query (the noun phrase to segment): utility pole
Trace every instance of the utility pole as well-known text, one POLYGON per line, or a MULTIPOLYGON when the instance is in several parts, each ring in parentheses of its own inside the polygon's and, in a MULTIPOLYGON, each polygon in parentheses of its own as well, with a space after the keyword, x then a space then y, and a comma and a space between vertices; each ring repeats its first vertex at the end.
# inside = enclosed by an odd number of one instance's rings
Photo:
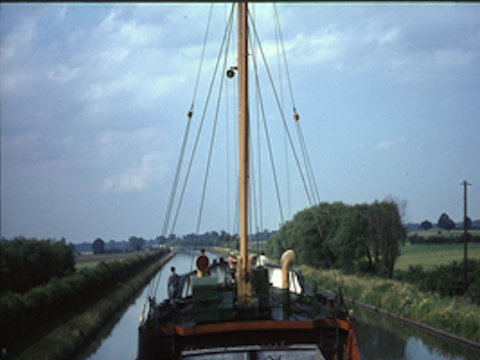
POLYGON ((460 185, 464 187, 464 232, 463 236, 464 242, 464 295, 466 294, 468 287, 468 276, 467 255, 467 202, 467 186, 472 185, 465 180, 463 180, 463 181, 460 185))

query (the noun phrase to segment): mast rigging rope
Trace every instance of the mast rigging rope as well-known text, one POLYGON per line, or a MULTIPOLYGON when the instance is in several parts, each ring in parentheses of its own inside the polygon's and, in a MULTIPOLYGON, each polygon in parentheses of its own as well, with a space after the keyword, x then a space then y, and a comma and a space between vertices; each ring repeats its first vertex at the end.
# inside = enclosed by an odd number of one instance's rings
MULTIPOLYGON (((223 36, 219 53, 212 78, 209 88, 203 112, 191 154, 190 159, 182 188, 175 213, 173 221, 170 228, 170 233, 173 233, 178 217, 188 181, 193 162, 206 115, 206 112, 215 81, 221 57, 225 44, 227 33, 230 33, 231 25, 233 22, 233 17, 234 3, 231 8, 230 14, 223 36)), ((166 213, 167 220, 165 220, 164 229, 165 234, 167 233, 176 190, 177 184, 174 185, 175 190, 171 192, 170 196, 172 199, 169 203, 169 207, 168 216, 166 213)), ((148 297, 154 296, 157 292, 160 278, 159 273, 153 283, 152 281, 153 286, 150 286, 148 292, 148 297)), ((186 137, 189 131, 188 131, 193 108, 193 101, 192 106, 187 116, 188 118, 188 123, 184 139, 184 143, 182 146, 182 152, 186 142, 186 137)), ((180 173, 181 163, 183 159, 183 153, 179 158, 179 164, 177 164, 177 172, 180 173)), ((202 53, 202 60, 204 54, 205 44, 204 42, 202 53)), ((194 100, 198 89, 194 89, 194 100)), ((175 179, 174 183, 178 182, 178 177, 176 173, 176 180, 175 179)), ((211 7, 209 18, 209 23, 212 11, 211 7)), ((197 88, 199 75, 197 77, 197 88)), ((205 34, 205 40, 207 37, 205 34)), ((208 30, 209 24, 207 30, 208 34, 208 30)))
POLYGON ((233 15, 234 3, 232 6, 228 23, 224 33, 218 57, 215 65, 214 72, 209 88, 205 105, 203 111, 198 131, 195 140, 187 170, 180 197, 175 214, 174 219, 172 226, 172 232, 175 227, 178 217, 185 192, 191 170, 196 151, 206 115, 207 110, 213 87, 218 70, 219 65, 222 53, 224 48, 227 35, 227 28, 231 26, 233 19, 233 15))
POLYGON ((312 198, 306 182, 296 150, 287 124, 283 110, 281 107, 281 105, 278 93, 276 90, 273 80, 262 46, 254 23, 251 21, 251 26, 253 30, 257 44, 259 45, 260 52, 267 74, 269 80, 271 85, 274 96, 283 124, 286 133, 295 159, 300 176, 302 180, 307 197, 312 207, 313 205, 312 198))
MULTIPOLYGON (((197 220, 196 233, 196 237, 200 229, 201 220, 203 212, 208 179, 211 161, 212 156, 213 152, 213 147, 215 140, 215 135, 218 122, 219 113, 221 101, 221 96, 223 88, 225 76, 221 76, 220 84, 217 99, 217 104, 215 112, 214 121, 210 142, 207 164, 205 171, 204 177, 204 181, 202 191, 199 213, 197 220)), ((223 66, 221 73, 225 73, 226 65, 227 61, 228 47, 232 27, 230 26, 227 31, 228 31, 228 38, 226 42, 225 52, 223 66)))
POLYGON ((255 53, 252 53, 253 63, 255 72, 255 76, 256 90, 258 94, 259 102, 265 133, 269 155, 272 171, 277 198, 282 225, 285 221, 283 213, 282 204, 279 188, 277 176, 271 143, 266 118, 260 87, 257 64, 256 59, 255 53))
POLYGON ((280 38, 280 42, 282 47, 282 52, 284 60, 285 68, 286 73, 287 77, 288 86, 292 104, 295 113, 296 113, 296 109, 295 104, 292 87, 290 76, 286 55, 283 38, 281 30, 280 21, 280 19, 278 13, 276 4, 274 3, 273 5, 278 28, 278 33, 280 38))
POLYGON ((212 3, 210 7, 206 30, 205 33, 202 48, 201 56, 198 69, 197 74, 194 90, 193 94, 191 107, 190 111, 193 112, 194 105, 198 89, 199 81, 203 62, 206 45, 210 26, 214 3, 212 3))
POLYGON ((191 119, 193 115, 193 110, 198 88, 199 82, 205 51, 211 20, 213 8, 213 4, 212 2, 210 9, 205 33, 202 48, 199 65, 197 72, 196 80, 192 97, 192 101, 190 109, 187 114, 187 118, 188 118, 183 140, 180 155, 177 164, 174 179, 170 193, 169 200, 166 213, 165 214, 164 223, 162 227, 162 235, 165 236, 167 235, 171 214, 172 209, 176 194, 178 183, 179 176, 180 172, 189 132, 191 124, 191 119))

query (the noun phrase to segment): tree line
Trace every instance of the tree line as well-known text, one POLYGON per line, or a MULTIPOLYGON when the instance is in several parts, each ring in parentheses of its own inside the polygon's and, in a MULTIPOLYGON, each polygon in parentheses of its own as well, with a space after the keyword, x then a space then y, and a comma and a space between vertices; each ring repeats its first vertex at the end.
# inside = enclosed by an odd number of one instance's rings
POLYGON ((135 236, 131 236, 126 244, 122 246, 114 246, 117 245, 112 239, 108 245, 114 245, 109 248, 105 242, 102 238, 96 238, 92 244, 91 243, 91 248, 94 254, 114 253, 119 252, 135 252, 142 251, 147 243, 148 242, 144 238, 135 236))
POLYGON ((279 258, 286 249, 293 249, 297 257, 297 262, 315 267, 328 268, 332 267, 341 268, 347 271, 359 271, 385 275, 391 278, 393 276, 395 260, 400 256, 400 246, 404 244, 406 239, 406 230, 402 224, 399 208, 394 200, 385 200, 367 204, 348 205, 341 202, 329 203, 325 202, 297 213, 292 220, 285 223, 277 234, 271 237, 266 244, 266 251, 270 257, 279 258))
MULTIPOLYGON (((443 229, 449 231, 456 228, 459 229, 463 229, 464 225, 463 221, 459 223, 455 223, 449 216, 449 215, 444 212, 440 216, 436 223, 436 228, 443 229)), ((480 220, 476 220, 472 222, 472 220, 467 216, 465 220, 465 224, 467 229, 480 229, 480 220)), ((426 219, 418 225, 419 229, 428 231, 434 227, 433 223, 426 219)))
MULTIPOLYGON (((184 247, 215 246, 233 249, 238 249, 238 234, 231 234, 223 230, 219 232, 215 231, 208 231, 202 234, 191 233, 186 235, 181 235, 171 234, 167 236, 158 236, 154 239, 147 240, 141 237, 133 236, 129 237, 128 241, 117 241, 111 240, 107 243, 101 238, 97 238, 91 243, 86 243, 76 244, 75 248, 77 252, 88 251, 93 251, 94 254, 140 251, 155 245, 167 246, 186 246, 184 247)), ((270 231, 265 229, 252 235, 253 242, 264 242, 278 231, 270 231)))
MULTIPOLYGON (((438 235, 439 236, 430 236, 426 237, 415 234, 408 237, 408 241, 413 245, 418 244, 444 244, 459 243, 463 243, 464 239, 463 234, 460 236, 454 237, 438 235)), ((480 243, 480 236, 467 233, 467 242, 480 243)))
MULTIPOLYGON (((167 237, 159 236, 158 239, 159 244, 165 244, 171 246, 183 246, 187 247, 210 246, 215 246, 233 249, 239 249, 239 234, 231 234, 223 230, 219 232, 215 231, 211 231, 200 234, 191 233, 183 236, 179 236, 172 234, 167 237)), ((264 231, 258 232, 252 235, 252 241, 264 242, 274 234, 278 232, 265 230, 264 231)))
POLYGON ((0 294, 9 291, 22 293, 37 285, 44 284, 53 277, 60 277, 71 274, 75 271, 75 252, 72 244, 66 244, 65 238, 58 241, 51 239, 42 240, 32 239, 27 239, 23 237, 16 237, 12 240, 0 239, 0 294))

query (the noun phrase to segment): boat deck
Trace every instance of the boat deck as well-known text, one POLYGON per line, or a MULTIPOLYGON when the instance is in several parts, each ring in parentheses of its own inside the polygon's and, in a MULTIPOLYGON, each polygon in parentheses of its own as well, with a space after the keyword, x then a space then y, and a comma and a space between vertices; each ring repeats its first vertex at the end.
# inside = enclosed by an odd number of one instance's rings
POLYGON ((274 347, 254 346, 226 347, 207 349, 203 349, 183 351, 179 359, 192 360, 215 360, 219 359, 230 360, 268 360, 275 359, 308 360, 325 360, 325 358, 319 350, 317 346, 313 345, 293 344, 295 345, 274 347))
MULTIPOLYGON (((288 311, 285 308, 282 298, 283 294, 271 288, 268 298, 268 311, 262 311, 261 307, 257 309, 254 318, 266 320, 269 319, 275 321, 313 321, 333 315, 334 309, 326 306, 318 306, 318 303, 314 303, 308 302, 309 298, 290 294, 290 299, 288 311)), ((181 300, 177 300, 175 306, 175 324, 182 327, 192 327, 200 324, 195 319, 196 305, 199 306, 193 299, 188 298, 181 300)), ((230 321, 234 320, 232 308, 227 308, 225 318, 221 318, 216 321, 212 318, 201 322, 205 323, 223 321, 230 321)), ((201 301, 202 305, 205 307, 209 306, 207 301, 201 301)), ((240 316, 245 319, 248 319, 248 316, 240 316)), ((212 304, 217 308, 218 304, 212 304)), ((208 314, 208 312, 203 313, 208 314)))
POLYGON ((346 311, 335 306, 335 300, 319 292, 313 293, 303 286, 303 277, 292 275, 289 289, 275 288, 277 268, 258 269, 254 283, 255 295, 248 304, 239 304, 236 298, 235 284, 229 276, 224 263, 212 268, 210 276, 198 280, 193 272, 182 277, 179 286, 180 291, 171 291, 181 295, 151 306, 147 319, 139 328, 141 342, 139 358, 144 359, 283 359, 288 358, 330 360, 338 358, 357 359, 362 358, 352 354, 357 352, 352 320, 346 311), (259 286, 258 279, 262 280, 259 286))

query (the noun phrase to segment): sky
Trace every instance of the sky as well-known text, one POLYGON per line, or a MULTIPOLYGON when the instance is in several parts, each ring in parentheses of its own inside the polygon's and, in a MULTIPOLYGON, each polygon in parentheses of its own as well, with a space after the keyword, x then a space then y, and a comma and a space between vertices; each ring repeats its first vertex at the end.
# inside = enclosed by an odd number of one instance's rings
MULTIPOLYGON (((151 239, 161 234, 189 110, 192 102, 211 5, 202 3, 121 4, 4 3, 0 5, 1 225, 2 237, 66 238, 70 243, 91 242, 96 238, 124 240, 133 235, 151 239)), ((480 5, 473 3, 304 3, 278 3, 277 8, 295 104, 291 103, 286 74, 280 63, 278 36, 273 22, 275 12, 271 3, 250 6, 273 75, 280 75, 276 83, 293 139, 296 135, 291 108, 296 107, 321 201, 357 204, 392 198, 402 204, 405 222, 437 221, 444 211, 455 221, 463 220, 463 180, 468 180, 468 213, 471 219, 480 219, 480 5)), ((178 235, 212 230, 236 232, 236 113, 235 102, 226 98, 235 95, 236 79, 216 78, 180 212, 174 227, 166 227, 178 235), (200 204, 212 130, 216 133, 203 208, 200 204), (219 97, 218 125, 214 127, 215 111, 219 97), (217 95, 221 85, 224 96, 217 95)), ((257 229, 275 230, 281 222, 267 147, 251 69, 250 74, 251 130, 261 129, 259 136, 252 134, 252 149, 260 149, 260 158, 252 154, 254 166, 262 163, 262 170, 254 168, 256 206, 252 215, 257 229)), ((286 153, 287 138, 277 109, 267 115, 285 221, 309 204, 293 156, 286 153)), ((182 173, 186 171, 218 53, 231 5, 214 5, 182 173)), ((275 104, 268 86, 262 92, 265 107, 275 104)), ((232 55, 224 63, 228 67, 237 65, 232 55)), ((264 69, 259 79, 266 80, 264 69)))

